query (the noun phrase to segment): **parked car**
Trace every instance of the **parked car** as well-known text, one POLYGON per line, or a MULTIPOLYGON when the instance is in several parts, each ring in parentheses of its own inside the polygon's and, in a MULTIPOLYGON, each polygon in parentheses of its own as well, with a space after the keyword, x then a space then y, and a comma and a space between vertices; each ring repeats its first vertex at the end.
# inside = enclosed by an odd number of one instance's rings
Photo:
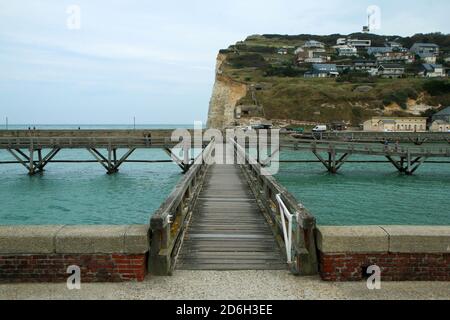
POLYGON ((327 131, 327 126, 325 125, 320 125, 316 126, 316 127, 312 129, 312 132, 316 133, 325 132, 327 131))

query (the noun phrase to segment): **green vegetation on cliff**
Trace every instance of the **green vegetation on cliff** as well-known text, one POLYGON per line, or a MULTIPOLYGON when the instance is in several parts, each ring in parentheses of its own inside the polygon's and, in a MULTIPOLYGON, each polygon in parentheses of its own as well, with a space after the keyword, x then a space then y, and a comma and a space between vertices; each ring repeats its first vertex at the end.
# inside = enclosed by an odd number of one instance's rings
MULTIPOLYGON (((220 51, 226 58, 221 67, 221 72, 235 81, 258 87, 262 90, 249 91, 247 95, 237 104, 250 105, 255 103, 255 96, 258 103, 263 106, 265 117, 269 119, 289 119, 303 121, 326 122, 341 120, 349 121, 356 125, 374 115, 402 115, 420 114, 420 110, 415 106, 442 106, 450 105, 450 82, 446 80, 433 80, 410 76, 399 79, 384 79, 369 76, 365 73, 344 72, 339 78, 304 78, 304 73, 311 68, 311 64, 296 65, 294 51, 308 40, 316 40, 326 44, 328 53, 332 58, 334 64, 351 64, 355 58, 337 57, 331 48, 342 35, 319 36, 305 35, 293 36, 273 35, 249 36, 246 40, 220 51), (287 53, 282 55, 278 52, 282 47, 287 53)), ((446 56, 450 51, 450 36, 440 34, 418 35, 407 38, 354 34, 352 38, 372 39, 372 46, 383 46, 386 39, 395 40, 408 49, 414 42, 433 42, 439 45, 446 56)), ((415 71, 421 64, 417 63, 406 66, 406 73, 415 71)))

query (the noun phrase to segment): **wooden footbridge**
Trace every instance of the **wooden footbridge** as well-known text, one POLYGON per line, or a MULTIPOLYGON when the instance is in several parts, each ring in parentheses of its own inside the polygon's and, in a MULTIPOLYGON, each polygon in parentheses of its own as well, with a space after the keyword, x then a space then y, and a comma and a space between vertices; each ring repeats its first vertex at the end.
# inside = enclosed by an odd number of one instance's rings
POLYGON ((318 266, 314 236, 315 218, 284 188, 235 142, 229 142, 226 147, 233 151, 241 164, 218 165, 209 163, 215 151, 215 142, 211 142, 205 149, 193 165, 168 198, 151 218, 151 245, 149 261, 149 271, 155 275, 170 275, 175 269, 194 270, 269 270, 290 269, 294 274, 311 275, 318 273, 318 266))
POLYGON ((353 131, 334 131, 336 132, 312 133, 305 133, 300 135, 302 138, 312 140, 340 141, 366 143, 383 143, 386 141, 404 143, 412 143, 417 145, 421 145, 425 143, 446 142, 450 143, 450 133, 444 132, 379 132, 353 131))
MULTIPOLYGON (((175 162, 179 165, 183 172, 188 172, 193 160, 189 155, 196 145, 183 143, 182 150, 183 158, 181 159, 173 152, 173 148, 179 146, 181 140, 177 142, 173 142, 170 138, 152 138, 151 136, 139 137, 134 136, 122 137, 92 137, 80 136, 66 137, 62 136, 60 137, 0 137, 0 150, 5 150, 11 154, 15 159, 15 161, 0 161, 0 164, 19 164, 25 167, 29 175, 32 175, 43 172, 46 166, 50 163, 83 163, 92 162, 99 163, 106 171, 109 174, 117 173, 121 165, 125 163, 136 163, 175 162), (171 160, 129 160, 130 156, 138 149, 155 149, 155 148, 164 150, 171 158, 171 160), (55 156, 63 149, 85 149, 93 156, 92 160, 54 160, 55 156), (118 156, 118 150, 124 150, 123 155, 118 156)), ((200 148, 204 148, 204 144, 200 143, 200 148)))
MULTIPOLYGON (((2 161, 0 164, 19 164, 25 167, 30 175, 42 172, 51 162, 87 162, 78 160, 53 160, 62 149, 87 149, 94 159, 88 161, 98 163, 110 174, 117 173, 122 164, 136 161, 129 158, 136 149, 160 148, 166 151, 174 162, 178 164, 185 174, 169 196, 152 217, 150 223, 151 250, 149 256, 149 269, 153 275, 170 275, 175 269, 202 270, 255 270, 264 269, 273 270, 286 268, 296 274, 309 275, 317 273, 318 266, 314 236, 316 223, 314 217, 282 186, 269 173, 265 167, 271 162, 279 150, 294 150, 313 153, 329 172, 336 173, 354 155, 361 155, 385 158, 384 162, 390 163, 401 173, 412 174, 423 164, 429 162, 450 163, 450 146, 445 143, 416 146, 408 146, 396 144, 387 145, 324 140, 318 141, 291 139, 281 139, 280 145, 269 145, 271 156, 263 160, 257 145, 253 145, 249 142, 242 146, 234 140, 200 141, 202 152, 195 159, 191 159, 190 152, 197 145, 161 137, 153 138, 149 136, 105 137, 79 136, 0 137, 0 148, 12 154, 16 161, 2 161), (219 144, 233 154, 233 164, 213 164, 219 144), (173 150, 181 146, 183 153, 180 159, 173 150), (257 154, 256 159, 250 156, 252 148, 257 154), (122 155, 118 157, 118 150, 122 150, 122 155)), ((138 162, 156 162, 153 160, 141 160, 138 162)), ((373 160, 361 160, 368 163, 373 160)))
MULTIPOLYGON (((345 162, 353 162, 348 159, 353 155, 361 155, 378 157, 384 157, 387 161, 374 160, 366 160, 352 161, 360 163, 386 162, 391 164, 401 173, 411 175, 423 164, 428 162, 433 163, 446 164, 450 164, 450 145, 435 145, 431 144, 426 146, 414 146, 394 144, 387 144, 383 145, 379 144, 357 143, 340 142, 334 141, 314 141, 314 142, 302 140, 285 140, 280 143, 280 148, 282 149, 311 152, 315 155, 319 162, 323 164, 330 173, 337 173, 345 162)), ((304 161, 289 161, 292 162, 306 162, 304 161)))

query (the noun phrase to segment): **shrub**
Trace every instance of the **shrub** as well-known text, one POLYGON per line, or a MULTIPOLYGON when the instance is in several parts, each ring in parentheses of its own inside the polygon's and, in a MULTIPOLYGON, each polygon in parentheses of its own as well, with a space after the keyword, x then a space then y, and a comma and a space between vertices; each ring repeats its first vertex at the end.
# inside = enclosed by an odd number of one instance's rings
POLYGON ((336 78, 336 82, 340 82, 361 83, 375 83, 377 79, 373 77, 368 74, 369 73, 363 72, 357 72, 345 71, 340 77, 336 78))
POLYGON ((395 103, 399 105, 403 110, 407 110, 407 102, 408 98, 409 98, 415 94, 418 94, 413 90, 408 88, 408 89, 397 91, 393 93, 391 93, 383 99, 383 104, 386 106, 392 104, 390 103, 395 103))
POLYGON ((265 61, 264 57, 258 54, 242 54, 244 55, 239 55, 233 56, 228 58, 229 63, 234 67, 237 68, 245 68, 249 67, 262 68, 267 66, 267 62, 265 61))
POLYGON ((430 95, 434 96, 446 94, 450 93, 450 82, 445 80, 431 80, 426 82, 423 86, 424 90, 426 90, 430 95))
POLYGON ((304 73, 304 71, 297 68, 295 68, 291 66, 270 66, 266 68, 265 76, 268 77, 276 76, 281 77, 293 77, 302 76, 304 73))

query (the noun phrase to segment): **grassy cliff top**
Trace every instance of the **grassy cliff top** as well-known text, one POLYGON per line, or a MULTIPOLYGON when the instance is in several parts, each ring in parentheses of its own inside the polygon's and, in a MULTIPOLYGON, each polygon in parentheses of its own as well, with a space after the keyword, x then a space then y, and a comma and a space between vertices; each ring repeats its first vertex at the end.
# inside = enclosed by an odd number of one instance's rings
MULTIPOLYGON (((448 80, 429 80, 413 76, 420 66, 419 62, 405 66, 409 77, 401 79, 385 79, 369 77, 362 74, 347 75, 337 79, 312 79, 303 77, 304 73, 310 69, 310 64, 296 65, 294 51, 308 40, 316 40, 326 44, 326 49, 334 64, 351 64, 355 58, 337 57, 333 48, 338 38, 344 38, 349 36, 335 34, 327 36, 305 35, 290 36, 286 35, 253 35, 220 52, 226 57, 221 67, 222 74, 236 81, 250 85, 256 85, 263 89, 255 91, 253 97, 251 91, 238 104, 247 105, 257 103, 263 106, 265 117, 269 119, 289 119, 303 121, 326 122, 340 120, 349 121, 356 125, 375 115, 389 115, 408 116, 412 114, 419 115, 429 106, 440 107, 450 105, 450 84, 448 80), (287 48, 287 54, 278 54, 280 48, 287 48), (422 111, 418 106, 425 106, 422 111)), ((403 38, 396 36, 381 36, 369 34, 352 34, 352 38, 372 40, 372 46, 383 46, 386 40, 400 42, 405 48, 409 48, 416 42, 430 42, 438 44, 441 48, 440 63, 445 63, 444 58, 450 56, 450 36, 437 33, 403 38)), ((359 58, 369 58, 365 53, 361 53, 359 58)))

